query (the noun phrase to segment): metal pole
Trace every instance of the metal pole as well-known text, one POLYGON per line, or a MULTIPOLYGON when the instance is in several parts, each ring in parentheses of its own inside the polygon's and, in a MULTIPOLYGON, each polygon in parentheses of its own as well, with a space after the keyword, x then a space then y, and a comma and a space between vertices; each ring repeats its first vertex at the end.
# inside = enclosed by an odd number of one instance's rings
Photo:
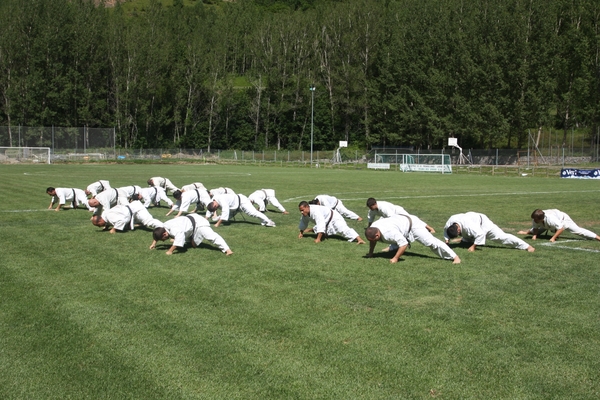
POLYGON ((311 166, 312 168, 313 160, 313 144, 314 124, 314 96, 315 86, 311 85, 309 89, 310 89, 311 93, 311 134, 310 155, 310 160, 311 166))

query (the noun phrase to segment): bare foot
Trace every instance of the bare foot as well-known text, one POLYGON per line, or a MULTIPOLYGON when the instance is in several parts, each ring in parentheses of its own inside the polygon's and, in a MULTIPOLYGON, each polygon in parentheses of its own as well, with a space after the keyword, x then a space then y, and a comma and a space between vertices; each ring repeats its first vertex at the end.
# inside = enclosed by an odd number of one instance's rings
POLYGON ((535 251, 535 248, 531 246, 530 245, 527 249, 527 251, 531 253, 535 251))
POLYGON ((456 256, 453 261, 453 264, 459 264, 461 263, 461 259, 457 256, 456 256))

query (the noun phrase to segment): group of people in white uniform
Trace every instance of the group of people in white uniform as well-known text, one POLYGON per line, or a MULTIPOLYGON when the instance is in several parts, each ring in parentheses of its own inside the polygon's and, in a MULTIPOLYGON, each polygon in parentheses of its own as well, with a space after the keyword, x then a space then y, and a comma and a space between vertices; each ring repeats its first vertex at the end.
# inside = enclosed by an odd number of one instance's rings
POLYGON ((73 209, 83 204, 93 214, 91 220, 94 225, 108 230, 112 233, 129 229, 134 230, 137 223, 153 230, 153 241, 150 248, 156 248, 157 242, 171 239, 172 245, 165 253, 172 254, 175 249, 184 246, 188 241, 194 248, 205 240, 212 243, 228 256, 233 253, 223 237, 212 229, 208 220, 211 216, 217 227, 240 212, 260 220, 263 226, 275 227, 275 223, 264 214, 267 205, 271 204, 284 214, 289 214, 275 196, 274 189, 258 189, 248 197, 229 188, 221 187, 209 190, 199 181, 178 188, 168 178, 154 177, 147 181, 149 187, 143 188, 135 185, 113 188, 108 180, 101 180, 91 183, 85 190, 74 188, 60 188, 48 187, 46 193, 52 197, 49 209, 55 208, 56 212, 69 203, 73 209), (152 216, 148 210, 149 206, 159 206, 163 200, 170 209, 166 216, 176 212, 175 218, 163 222, 152 216), (193 212, 207 209, 205 218, 193 212), (168 197, 167 192, 171 192, 176 201, 174 202, 168 197), (196 208, 189 212, 192 205, 196 208))
MULTIPOLYGON (((135 185, 113 188, 108 180, 100 180, 92 183, 84 190, 73 188, 47 188, 47 192, 52 198, 49 208, 58 211, 69 202, 74 209, 83 204, 92 213, 92 223, 113 233, 128 229, 133 230, 137 223, 153 230, 153 241, 149 249, 154 249, 159 241, 171 240, 172 244, 167 251, 169 255, 188 241, 194 248, 206 239, 228 256, 233 253, 223 238, 210 227, 209 219, 215 220, 215 228, 240 213, 259 219, 262 226, 275 227, 275 222, 265 215, 267 205, 271 204, 283 214, 289 214, 276 197, 274 189, 260 189, 247 196, 226 187, 220 187, 209 190, 200 182, 191 183, 178 188, 168 178, 154 177, 147 181, 149 186, 145 188, 135 185), (149 206, 158 206, 163 201, 170 207, 167 216, 177 212, 173 219, 163 222, 153 217, 148 211, 149 206), (168 197, 167 192, 172 192, 175 202, 168 197), (205 211, 204 218, 198 213, 205 211)), ((452 240, 469 244, 468 251, 473 252, 479 246, 484 246, 487 240, 496 241, 513 248, 534 252, 535 248, 516 236, 505 232, 495 224, 485 214, 470 212, 452 215, 444 226, 444 242, 434 236, 435 230, 416 216, 408 213, 403 207, 389 202, 369 198, 366 204, 368 208, 368 226, 365 230, 365 235, 370 244, 367 257, 373 257, 376 243, 380 241, 389 245, 382 250, 393 253, 390 263, 396 263, 414 241, 423 244, 443 259, 451 260, 455 265, 462 261, 449 244, 452 240)), ((314 232, 316 244, 333 235, 340 235, 351 242, 366 243, 357 232, 346 223, 345 219, 363 221, 359 215, 345 207, 341 200, 332 195, 316 195, 313 200, 300 202, 298 207, 301 214, 298 238, 303 238, 306 233, 314 232)), ((518 234, 531 235, 534 240, 547 231, 553 232, 550 241, 554 242, 565 230, 586 238, 600 241, 600 236, 589 230, 580 227, 565 213, 556 209, 542 210, 538 209, 531 214, 532 224, 531 229, 519 231, 518 234)))

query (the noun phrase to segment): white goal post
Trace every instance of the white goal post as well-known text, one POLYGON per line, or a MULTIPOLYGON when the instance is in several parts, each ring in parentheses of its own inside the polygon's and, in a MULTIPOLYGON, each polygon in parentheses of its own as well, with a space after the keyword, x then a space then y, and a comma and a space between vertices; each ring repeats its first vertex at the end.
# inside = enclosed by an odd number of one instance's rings
POLYGON ((374 163, 379 165, 386 164, 397 164, 399 168, 402 172, 436 172, 444 174, 452 173, 451 159, 449 154, 393 154, 377 153, 374 157, 374 163))
POLYGON ((50 147, 0 147, 0 163, 42 163, 51 164, 51 151, 50 147))

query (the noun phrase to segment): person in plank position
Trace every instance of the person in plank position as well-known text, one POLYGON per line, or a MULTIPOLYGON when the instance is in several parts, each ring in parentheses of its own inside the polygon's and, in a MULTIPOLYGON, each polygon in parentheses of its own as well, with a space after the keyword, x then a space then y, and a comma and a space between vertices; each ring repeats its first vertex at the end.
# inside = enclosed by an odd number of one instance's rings
POLYGON ((195 214, 191 214, 184 216, 176 217, 164 223, 163 227, 156 228, 153 232, 153 241, 149 248, 154 249, 159 241, 164 241, 170 238, 173 239, 173 243, 166 253, 168 255, 172 255, 175 249, 184 247, 186 242, 190 242, 195 249, 203 240, 207 240, 217 246, 221 251, 227 255, 231 255, 233 253, 223 238, 211 228, 209 223, 205 218, 195 214))
POLYGON ((373 257, 373 252, 378 241, 390 244, 384 251, 396 252, 390 260, 391 263, 397 263, 412 241, 417 241, 430 249, 440 257, 447 260, 452 260, 454 264, 459 264, 461 261, 457 255, 447 244, 433 236, 431 232, 427 229, 427 225, 416 216, 408 214, 401 214, 379 219, 372 224, 365 231, 365 235, 370 243, 370 248, 367 257, 373 257))
POLYGON ((136 223, 137 223, 152 229, 162 227, 163 223, 153 217, 139 200, 135 200, 126 205, 117 205, 103 212, 102 215, 96 215, 91 218, 92 222, 94 226, 103 227, 106 231, 111 225, 110 233, 113 234, 117 231, 123 231, 128 228, 133 231, 136 223))
POLYGON ((495 224, 484 214, 473 212, 469 212, 461 214, 457 214, 450 217, 444 228, 444 235, 447 244, 451 238, 452 239, 462 236, 462 242, 472 244, 467 251, 474 252, 477 246, 481 246, 485 245, 486 239, 497 241, 505 245, 530 252, 535 252, 534 248, 519 238, 511 234, 506 233, 495 224))
POLYGON ((299 209, 301 216, 299 227, 299 232, 298 239, 303 238, 305 233, 310 232, 315 232, 317 236, 314 242, 319 243, 328 236, 338 234, 342 235, 350 242, 357 241, 357 244, 364 244, 365 242, 355 230, 349 227, 344 219, 339 212, 328 207, 313 204, 303 201, 299 203, 299 209), (308 229, 308 225, 311 220, 315 223, 314 227, 308 229))
POLYGON ((555 242, 561 234, 565 231, 581 236, 587 239, 596 240, 600 241, 600 236, 589 230, 579 227, 571 218, 568 214, 556 209, 549 209, 547 210, 535 209, 531 216, 532 220, 532 227, 528 230, 519 231, 518 234, 525 234, 523 235, 533 234, 532 239, 536 240, 538 236, 548 230, 554 233, 550 239, 550 242, 555 242))

